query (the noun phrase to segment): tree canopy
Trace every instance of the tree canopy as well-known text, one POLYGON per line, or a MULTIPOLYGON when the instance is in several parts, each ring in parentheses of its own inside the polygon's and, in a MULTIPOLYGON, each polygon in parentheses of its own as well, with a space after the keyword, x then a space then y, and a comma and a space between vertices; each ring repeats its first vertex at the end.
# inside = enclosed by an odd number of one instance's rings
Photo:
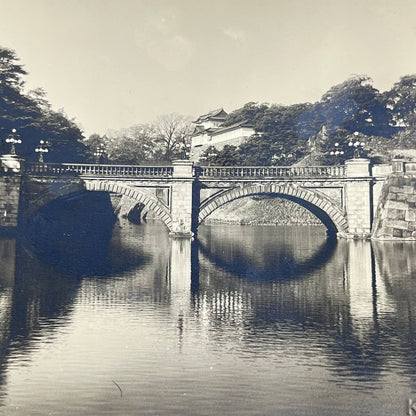
POLYGON ((11 150, 5 141, 14 128, 23 142, 17 148, 17 153, 23 156, 28 160, 37 160, 37 155, 35 151, 41 140, 47 143, 49 152, 47 158, 49 162, 74 162, 84 160, 85 147, 82 143, 83 135, 81 131, 74 121, 68 118, 63 111, 54 111, 46 98, 46 93, 41 89, 24 92, 24 78, 27 74, 14 51, 0 46, 0 129, 1 153, 7 153, 11 150))
MULTIPOLYGON (((322 163, 337 163, 341 160, 350 157, 352 153, 351 148, 348 144, 360 138, 360 143, 366 142, 365 150, 368 155, 375 154, 382 149, 398 147, 416 147, 416 75, 408 75, 401 78, 390 90, 383 93, 373 87, 371 79, 367 76, 355 76, 331 88, 315 103, 304 103, 286 106, 273 104, 250 102, 228 115, 223 125, 230 125, 242 121, 250 122, 257 133, 234 149, 230 158, 230 148, 215 151, 216 157, 210 159, 211 163, 225 162, 229 164, 235 163, 247 165, 267 165, 274 164, 281 165, 299 163, 304 157, 314 153, 322 163), (336 148, 344 148, 343 153, 336 158, 329 155, 336 148)), ((209 155, 214 153, 209 148, 201 155, 206 161, 209 155)))
POLYGON ((150 124, 141 124, 135 125, 129 128, 111 132, 104 136, 94 135, 90 136, 85 142, 88 148, 89 161, 98 161, 94 154, 96 149, 101 147, 104 151, 106 161, 110 163, 131 164, 140 164, 152 162, 161 163, 169 163, 174 159, 184 159, 189 156, 191 125, 191 118, 174 113, 158 117, 156 121, 150 124))

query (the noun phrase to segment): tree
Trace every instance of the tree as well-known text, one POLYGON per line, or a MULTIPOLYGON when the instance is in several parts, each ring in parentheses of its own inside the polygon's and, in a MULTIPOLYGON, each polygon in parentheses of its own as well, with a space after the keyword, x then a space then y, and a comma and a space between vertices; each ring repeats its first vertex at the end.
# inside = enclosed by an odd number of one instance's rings
POLYGON ((257 128, 263 117, 265 112, 270 106, 268 103, 262 103, 250 102, 245 104, 242 108, 236 110, 228 114, 223 124, 224 127, 232 125, 243 121, 252 124, 255 129, 257 128))
POLYGON ((189 147, 190 141, 190 137, 192 130, 191 118, 175 113, 161 116, 152 124, 156 135, 155 143, 157 144, 157 158, 161 160, 168 161, 181 156, 184 157, 189 147))
POLYGON ((150 160, 155 160, 155 155, 157 150, 155 144, 155 132, 152 126, 147 124, 140 125, 136 125, 118 132, 111 134, 105 138, 104 143, 107 152, 107 156, 111 163, 140 164, 150 160))
POLYGON ((416 111, 416 75, 407 75, 399 79, 399 82, 395 83, 391 90, 384 93, 383 96, 386 107, 388 107, 392 114, 392 118, 395 125, 400 127, 404 127, 408 126, 412 116, 416 111))
POLYGON ((48 141, 51 147, 48 156, 48 161, 65 162, 75 162, 83 160, 84 147, 81 141, 83 137, 82 133, 74 121, 69 119, 62 111, 53 111, 46 98, 46 93, 41 89, 33 90, 26 94, 23 89, 24 85, 23 76, 27 74, 20 63, 15 52, 9 49, 0 47, 0 138, 2 145, 1 152, 6 153, 10 150, 4 141, 13 129, 16 129, 22 140, 22 144, 18 147, 18 153, 28 160, 36 160, 37 156, 34 150, 39 144, 40 140, 48 141))
POLYGON ((204 151, 200 157, 201 162, 203 165, 207 164, 211 165, 226 166, 235 166, 240 164, 240 154, 236 146, 229 145, 225 145, 222 149, 218 150, 214 146, 210 146, 204 151))
POLYGON ((224 150, 219 152, 215 159, 217 165, 221 160, 232 161, 232 164, 238 163, 248 165, 291 164, 295 162, 303 155, 306 145, 306 140, 299 136, 299 120, 300 116, 311 105, 307 104, 300 104, 289 106, 262 104, 250 102, 242 107, 229 114, 223 125, 232 125, 244 121, 252 125, 256 133, 234 150, 224 148, 224 150))
POLYGON ((124 163, 133 164, 153 162, 169 162, 176 158, 185 158, 189 156, 190 143, 191 123, 190 118, 177 114, 161 115, 154 123, 148 124, 138 124, 131 127, 110 133, 103 139, 109 161, 112 163, 124 163))
POLYGON ((384 104, 382 95, 372 85, 372 80, 367 76, 355 76, 333 87, 327 92, 323 96, 321 100, 316 106, 316 110, 320 112, 323 118, 325 124, 329 131, 333 131, 339 129, 344 129, 351 133, 357 131, 367 135, 376 135, 386 137, 391 137, 394 132, 391 126, 391 114, 384 104))
POLYGON ((24 83, 22 77, 27 74, 22 65, 18 62, 19 60, 16 54, 13 50, 1 47, 0 48, 0 88, 7 86, 19 90, 23 87, 24 83))

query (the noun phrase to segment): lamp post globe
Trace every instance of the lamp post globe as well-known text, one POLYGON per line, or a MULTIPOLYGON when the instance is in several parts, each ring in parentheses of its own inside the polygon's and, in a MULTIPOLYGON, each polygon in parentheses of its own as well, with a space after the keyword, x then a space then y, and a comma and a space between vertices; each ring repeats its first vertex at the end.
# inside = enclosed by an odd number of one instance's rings
POLYGON ((95 152, 92 154, 94 155, 96 164, 99 164, 102 156, 104 155, 105 151, 105 149, 103 145, 98 145, 96 148, 95 152))
POLYGON ((10 143, 11 145, 10 155, 16 155, 16 150, 15 145, 17 144, 21 144, 22 142, 21 138, 20 137, 17 133, 17 131, 14 127, 11 131, 11 134, 5 139, 6 143, 10 143))
POLYGON ((348 146, 353 149, 353 152, 354 158, 360 158, 362 154, 362 152, 365 146, 365 142, 359 140, 359 131, 358 133, 357 131, 353 133, 355 137, 354 141, 350 139, 348 146))
POLYGON ((47 147, 47 142, 43 141, 45 140, 40 140, 38 147, 35 148, 35 152, 38 153, 39 153, 39 163, 44 163, 44 153, 48 153, 49 151, 49 149, 47 147))

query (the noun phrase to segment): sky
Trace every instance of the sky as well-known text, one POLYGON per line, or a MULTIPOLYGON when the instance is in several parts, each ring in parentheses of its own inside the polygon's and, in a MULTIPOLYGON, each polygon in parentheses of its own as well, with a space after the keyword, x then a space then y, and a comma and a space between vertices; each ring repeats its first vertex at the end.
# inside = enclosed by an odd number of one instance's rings
POLYGON ((388 90, 402 76, 416 73, 416 0, 204 0, 0 0, 0 46, 15 50, 27 72, 26 89, 43 88, 54 109, 63 109, 88 135, 155 121, 159 115, 174 113, 195 117, 220 107, 229 112, 251 101, 284 104, 318 101, 329 88, 355 75, 368 75, 374 80, 374 87, 382 91, 388 90))

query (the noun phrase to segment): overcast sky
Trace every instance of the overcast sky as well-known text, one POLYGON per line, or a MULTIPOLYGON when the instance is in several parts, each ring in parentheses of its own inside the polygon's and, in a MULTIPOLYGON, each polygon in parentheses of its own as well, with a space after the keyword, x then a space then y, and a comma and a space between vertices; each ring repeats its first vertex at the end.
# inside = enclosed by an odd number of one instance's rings
POLYGON ((43 87, 55 109, 62 108, 89 134, 152 121, 159 115, 175 112, 186 115, 196 116, 222 106, 228 112, 250 101, 286 104, 317 101, 332 86, 355 74, 367 74, 374 80, 374 86, 382 91, 388 89, 403 75, 416 73, 416 0, 204 0, 0 0, 0 46, 14 49, 28 72, 27 89, 43 87))

